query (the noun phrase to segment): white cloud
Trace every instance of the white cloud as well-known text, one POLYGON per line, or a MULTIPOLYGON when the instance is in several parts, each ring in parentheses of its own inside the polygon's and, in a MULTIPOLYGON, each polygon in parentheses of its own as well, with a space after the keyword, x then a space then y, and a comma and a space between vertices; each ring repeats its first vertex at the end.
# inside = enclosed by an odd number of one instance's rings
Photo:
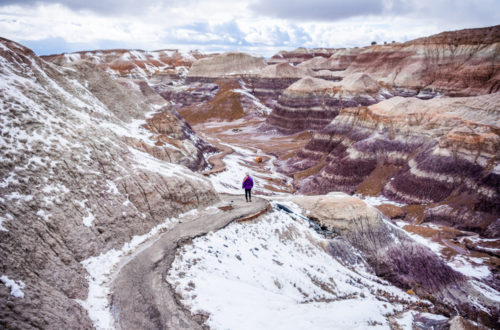
POLYGON ((64 1, 65 5, 59 4, 60 0, 0 0, 0 36, 21 42, 43 54, 84 49, 109 48, 133 48, 154 49, 165 48, 198 49, 210 51, 240 50, 269 55, 277 49, 292 49, 300 46, 313 47, 347 47, 368 45, 372 41, 403 41, 448 30, 492 25, 500 21, 500 14, 495 9, 495 0, 483 0, 480 6, 473 1, 427 0, 379 0, 367 7, 366 0, 349 1, 349 6, 342 7, 345 1, 313 0, 308 2, 287 0, 265 1, 256 0, 244 1, 222 0, 193 1, 171 0, 167 1, 151 0, 136 1, 128 0, 94 0, 82 1, 78 0, 64 1), (275 8, 277 4, 282 4, 282 12, 275 8), (123 6, 119 11, 112 6, 123 6))

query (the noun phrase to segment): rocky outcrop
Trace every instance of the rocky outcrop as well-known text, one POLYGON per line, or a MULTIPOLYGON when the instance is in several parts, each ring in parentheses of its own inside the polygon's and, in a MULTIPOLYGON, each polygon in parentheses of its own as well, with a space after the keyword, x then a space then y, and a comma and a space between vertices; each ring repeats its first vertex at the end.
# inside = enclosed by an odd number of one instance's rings
POLYGON ((64 54, 46 56, 42 56, 43 59, 59 65, 66 65, 71 63, 84 61, 98 65, 101 69, 116 77, 136 78, 146 79, 155 83, 159 83, 165 81, 175 80, 186 75, 189 68, 193 62, 200 58, 207 56, 197 52, 182 53, 178 50, 159 50, 153 51, 135 50, 115 49, 113 50, 106 50, 86 51, 64 54))
POLYGON ((244 80, 247 86, 251 91, 251 93, 263 101, 267 106, 272 107, 275 105, 277 100, 284 90, 298 80, 304 77, 314 75, 313 71, 307 68, 301 68, 291 65, 288 63, 278 63, 280 64, 271 65, 264 67, 257 76, 249 77, 244 77, 244 80))
POLYGON ((259 101, 255 96, 251 94, 249 89, 246 89, 244 82, 240 79, 234 79, 224 78, 215 82, 218 87, 217 92, 213 98, 203 103, 197 103, 179 109, 179 113, 189 123, 193 125, 209 121, 230 121, 242 118, 259 117, 266 115, 271 111, 259 101))
POLYGON ((393 87, 397 87, 414 95, 425 89, 441 91, 451 95, 476 95, 496 92, 500 90, 500 24, 493 27, 446 32, 400 44, 374 46, 367 48, 357 56, 347 69, 346 73, 361 72, 368 73, 375 79, 383 82, 393 87))
POLYGON ((166 100, 175 108, 177 109, 198 103, 202 103, 210 100, 214 97, 218 90, 218 85, 214 83, 193 82, 193 83, 178 84, 166 83, 157 84, 153 86, 154 90, 166 100))
POLYGON ((343 193, 330 193, 324 196, 293 196, 292 201, 299 205, 310 218, 320 223, 323 227, 340 232, 340 236, 329 242, 327 249, 336 259, 355 264, 366 262, 371 266, 377 275, 386 279, 405 290, 411 290, 423 298, 431 300, 435 305, 436 310, 453 315, 459 314, 492 326, 497 323, 496 316, 499 311, 496 303, 470 283, 464 275, 455 271, 442 261, 434 252, 412 240, 405 232, 384 220, 379 212, 359 199, 343 193), (361 252, 357 255, 352 253, 348 253, 351 257, 346 258, 346 251, 350 250, 347 246, 351 246, 361 252), (468 297, 475 297, 473 303, 468 297))
POLYGON ((338 101, 333 96, 333 89, 336 85, 332 82, 312 77, 304 77, 287 88, 279 98, 277 103, 267 121, 270 126, 277 128, 285 132, 290 133, 308 129, 320 129, 327 125, 338 113, 338 101))
POLYGON ((363 50, 362 48, 353 48, 351 49, 339 49, 335 50, 331 56, 327 58, 321 56, 312 58, 312 59, 300 63, 297 67, 301 68, 305 68, 315 71, 314 76, 319 78, 331 80, 341 80, 342 75, 339 71, 346 70, 349 66, 363 50))
POLYGON ((0 39, 0 99, 2 115, 0 121, 0 144, 2 161, 0 168, 0 274, 22 285, 23 295, 12 296, 9 288, 0 283, 0 327, 30 329, 93 328, 88 315, 78 302, 87 298, 88 290, 85 270, 80 262, 87 258, 121 246, 135 235, 147 233, 152 227, 179 213, 216 201, 218 197, 207 180, 182 166, 161 161, 126 144, 127 136, 139 139, 150 145, 150 134, 140 126, 147 114, 157 110, 153 95, 146 97, 144 91, 133 92, 111 79, 107 74, 87 63, 78 63, 71 68, 59 67, 41 60, 30 50, 8 40, 0 39))
POLYGON ((288 63, 279 63, 281 64, 269 65, 262 69, 259 73, 259 78, 299 78, 307 76, 310 76, 314 73, 308 68, 302 68, 297 66, 293 66, 288 63))
POLYGON ((334 82, 316 78, 309 77, 303 78, 287 88, 279 98, 277 103, 267 121, 269 125, 280 130, 287 133, 310 129, 315 130, 321 129, 330 123, 333 118, 337 115, 342 108, 356 106, 373 104, 384 98, 393 96, 387 91, 382 91, 379 85, 368 75, 356 73, 348 76, 339 82, 334 82))
POLYGON ((201 59, 194 62, 189 71, 187 77, 189 82, 197 81, 208 82, 212 82, 223 77, 235 77, 243 75, 255 75, 259 73, 261 69, 265 67, 266 63, 263 58, 254 57, 245 53, 230 52, 201 59))
POLYGON ((327 58, 331 56, 335 49, 331 48, 313 48, 309 49, 307 48, 301 47, 291 51, 281 51, 274 55, 267 61, 270 65, 274 64, 285 63, 289 63, 294 65, 298 64, 315 57, 322 57, 327 58))
POLYGON ((297 174, 304 172, 308 174, 304 180, 295 182, 300 186, 300 191, 308 193, 324 193, 330 191, 362 192, 368 186, 373 194, 382 193, 389 198, 409 204, 423 204, 422 212, 405 215, 411 221, 435 221, 495 237, 499 235, 500 194, 498 190, 500 179, 498 152, 500 147, 499 118, 500 93, 475 97, 453 98, 437 98, 425 101, 414 98, 396 97, 368 107, 358 107, 343 109, 331 123, 322 130, 314 134, 308 145, 282 167, 284 171, 297 174))

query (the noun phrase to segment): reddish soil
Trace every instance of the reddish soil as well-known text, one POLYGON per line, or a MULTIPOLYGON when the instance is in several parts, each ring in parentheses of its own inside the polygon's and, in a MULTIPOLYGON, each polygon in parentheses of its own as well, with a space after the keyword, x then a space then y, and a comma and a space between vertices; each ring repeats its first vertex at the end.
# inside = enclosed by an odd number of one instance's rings
POLYGON ((394 165, 387 165, 379 163, 375 169, 370 174, 357 188, 357 193, 359 194, 371 196, 377 196, 381 194, 382 189, 388 181, 400 168, 394 165))
POLYGON ((245 112, 241 103, 241 94, 233 90, 241 87, 236 79, 225 79, 216 81, 219 87, 219 90, 213 99, 201 104, 197 103, 183 108, 179 110, 181 116, 192 125, 203 123, 209 120, 233 120, 241 118, 245 116, 245 112))

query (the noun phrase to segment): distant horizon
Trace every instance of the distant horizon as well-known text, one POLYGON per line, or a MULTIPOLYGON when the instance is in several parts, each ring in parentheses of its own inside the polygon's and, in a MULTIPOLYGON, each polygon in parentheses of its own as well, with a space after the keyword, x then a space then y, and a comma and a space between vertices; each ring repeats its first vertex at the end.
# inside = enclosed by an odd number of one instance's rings
POLYGON ((299 47, 312 48, 348 48, 369 46, 373 40, 378 44, 407 41, 436 34, 441 32, 492 26, 500 23, 500 11, 493 10, 499 3, 495 0, 483 0, 480 5, 471 0, 457 2, 450 0, 311 0, 307 3, 294 0, 276 0, 269 2, 262 0, 248 0, 237 2, 230 0, 206 0, 201 2, 193 0, 144 0, 139 3, 132 0, 0 0, 0 36, 13 40, 30 48, 38 55, 49 55, 82 51, 121 49, 138 49, 149 51, 164 49, 177 49, 184 52, 194 50, 206 53, 236 51, 269 57, 281 50, 289 51, 299 47))
MULTIPOLYGON (((110 48, 88 49, 76 50, 68 52, 64 52, 42 54, 37 52, 36 50, 24 44, 27 47, 33 50, 37 56, 46 56, 79 53, 103 51, 123 50, 130 51, 134 50, 147 52, 166 51, 178 51, 186 53, 191 52, 199 52, 203 54, 212 54, 230 52, 240 52, 249 54, 255 56, 263 57, 267 59, 275 55, 280 51, 292 51, 300 48, 311 49, 339 49, 362 48, 372 46, 371 43, 363 46, 343 47, 330 47, 326 46, 322 47, 303 47, 305 46, 290 47, 289 49, 279 48, 274 52, 268 55, 254 52, 249 52, 244 50, 232 49, 217 51, 218 50, 210 51, 205 51, 198 49, 188 49, 183 45, 184 49, 165 47, 167 48, 153 49, 131 48, 116 47, 110 48)), ((430 35, 419 36, 411 39, 402 41, 390 40, 391 41, 385 40, 381 43, 377 42, 377 45, 384 45, 384 41, 388 44, 397 43, 403 43, 421 38, 429 37, 444 32, 450 32, 463 30, 489 28, 497 25, 487 26, 473 27, 454 30, 441 31, 430 35)))

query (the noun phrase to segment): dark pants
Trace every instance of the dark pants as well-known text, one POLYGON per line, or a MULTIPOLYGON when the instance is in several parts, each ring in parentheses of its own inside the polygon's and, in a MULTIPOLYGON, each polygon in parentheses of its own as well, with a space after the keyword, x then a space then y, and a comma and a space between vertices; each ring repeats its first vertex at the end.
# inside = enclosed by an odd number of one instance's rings
POLYGON ((251 202, 251 189, 245 189, 245 196, 247 201, 249 201, 250 200, 251 202))

